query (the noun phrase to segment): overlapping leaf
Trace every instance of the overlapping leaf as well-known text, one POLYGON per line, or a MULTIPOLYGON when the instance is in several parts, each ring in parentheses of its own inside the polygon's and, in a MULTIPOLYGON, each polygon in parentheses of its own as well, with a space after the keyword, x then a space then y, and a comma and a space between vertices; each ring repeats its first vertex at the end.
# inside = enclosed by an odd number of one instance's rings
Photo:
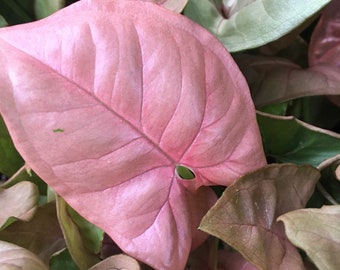
POLYGON ((0 203, 1 207, 0 218, 0 229, 7 226, 17 220, 24 220, 28 221, 32 218, 37 208, 38 191, 36 186, 32 183, 25 181, 13 186, 7 189, 0 188, 0 203))
POLYGON ((46 17, 52 14, 65 6, 65 0, 37 0, 34 2, 35 12, 37 19, 41 19, 46 17))
POLYGON ((79 270, 79 268, 75 263, 72 258, 67 248, 64 249, 60 250, 60 251, 55 253, 52 257, 49 264, 49 269, 52 270, 58 270, 62 269, 73 270, 79 270))
POLYGON ((319 65, 321 64, 335 67, 335 68, 339 66, 340 60, 340 56, 338 48, 340 43, 340 1, 331 1, 323 11, 320 19, 318 23, 313 32, 311 39, 309 51, 309 62, 311 66, 319 65))
POLYGON ((118 254, 120 255, 115 255, 110 257, 90 268, 89 270, 97 270, 116 269, 122 269, 137 270, 141 270, 141 268, 138 262, 134 259, 128 256, 123 254, 118 254))
POLYGON ((290 241, 295 245, 303 249, 319 269, 328 270, 338 269, 340 262, 339 254, 340 250, 340 233, 339 229, 340 217, 340 206, 324 206, 320 209, 303 209, 290 212, 279 217, 278 220, 284 222, 286 233, 290 241))
MULTIPOLYGON (((13 243, 29 250, 35 254, 47 265, 48 265, 51 255, 65 247, 65 243, 64 238, 59 226, 56 213, 56 207, 54 202, 38 208, 34 217, 29 222, 19 221, 6 228, 6 229, 0 232, 0 240, 13 243)), ((8 207, 3 205, 3 208, 8 207)))
POLYGON ((191 18, 202 25, 216 35, 228 49, 230 51, 239 51, 260 46, 277 39, 297 27, 306 20, 317 12, 331 0, 320 0, 309 2, 307 6, 304 2, 299 2, 291 0, 287 1, 261 0, 251 1, 247 0, 235 1, 215 1, 204 0, 198 1, 194 0, 190 0, 185 9, 185 15, 191 18))
MULTIPOLYGON (((331 1, 331 3, 324 9, 321 17, 312 35, 311 40, 309 51, 309 61, 311 66, 316 66, 320 65, 332 67, 337 72, 337 78, 340 82, 339 66, 340 62, 340 55, 339 51, 340 41, 340 5, 339 1, 331 1)), ((340 107, 340 91, 338 91, 338 96, 331 96, 330 99, 331 100, 340 107)), ((328 77, 328 72, 324 74, 328 77)))
POLYGON ((49 269, 39 260, 39 258, 29 251, 13 244, 2 241, 0 241, 0 269, 11 269, 33 270, 31 269, 40 270, 45 270, 49 269))
POLYGON ((156 5, 139 1, 94 1, 86 0, 66 8, 43 20, 30 24, 0 30, 0 109, 16 146, 28 164, 81 215, 107 232, 124 251, 158 269, 182 269, 191 249, 207 237, 196 229, 202 217, 217 198, 211 189, 203 186, 214 184, 228 185, 245 172, 264 166, 265 162, 253 106, 246 83, 234 62, 221 44, 206 31, 189 20, 156 5), (194 178, 190 180, 182 179, 177 171, 179 165, 191 171, 194 178))
MULTIPOLYGON (((99 262, 98 250, 97 246, 101 244, 102 236, 97 228, 88 229, 86 230, 78 226, 79 225, 75 222, 70 213, 71 209, 69 209, 67 204, 62 198, 58 197, 56 198, 58 213, 58 219, 64 235, 70 253, 80 269, 88 269, 92 266, 99 262), (93 240, 89 245, 88 242, 92 240, 93 240)), ((83 223, 88 223, 84 226, 90 227, 91 225, 85 220, 83 220, 83 223)))
POLYGON ((336 95, 340 94, 340 77, 339 72, 330 67, 324 66, 319 66, 303 69, 297 65, 283 58, 275 57, 268 57, 244 54, 235 56, 235 59, 246 78, 251 91, 254 102, 257 107, 261 107, 265 105, 281 102, 305 96, 326 95, 336 95))
POLYGON ((320 176, 319 171, 310 166, 303 166, 299 167, 292 164, 273 164, 254 172, 246 175, 227 188, 224 193, 218 201, 209 211, 202 221, 200 228, 205 231, 220 238, 226 242, 241 253, 247 260, 260 269, 304 269, 302 260, 299 255, 298 251, 292 246, 286 238, 282 227, 276 222, 276 218, 282 214, 293 210, 303 208, 313 192, 316 183, 320 176))
POLYGON ((24 162, 15 148, 8 132, 1 116, 0 117, 0 154, 1 152, 0 159, 0 173, 7 175, 9 177, 13 175, 23 164, 24 162))
POLYGON ((315 127, 305 123, 293 117, 287 117, 275 116, 259 112, 257 115, 266 153, 268 157, 275 159, 278 162, 291 162, 297 164, 310 164, 316 167, 326 160, 336 156, 340 153, 340 136, 339 134, 315 127))

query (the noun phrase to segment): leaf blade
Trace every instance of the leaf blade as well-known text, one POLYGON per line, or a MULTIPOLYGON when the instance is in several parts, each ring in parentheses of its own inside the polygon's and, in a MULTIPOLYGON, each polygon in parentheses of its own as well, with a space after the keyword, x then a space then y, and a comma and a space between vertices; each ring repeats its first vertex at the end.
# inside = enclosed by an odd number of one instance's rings
POLYGON ((290 212, 278 217, 278 221, 282 221, 285 226, 285 230, 288 237, 291 242, 298 247, 303 249, 319 269, 325 269, 329 270, 337 268, 340 262, 339 255, 338 257, 340 246, 339 235, 339 231, 336 225, 339 221, 340 215, 340 211, 339 206, 324 206, 320 209, 303 209, 290 212))
POLYGON ((314 1, 307 6, 302 3, 298 3, 292 0, 283 2, 264 0, 252 1, 238 10, 230 18, 226 18, 217 10, 224 7, 215 6, 209 0, 201 1, 190 0, 185 9, 185 15, 199 23, 208 29, 217 36, 230 52, 234 52, 257 47, 270 42, 288 33, 317 12, 324 6, 330 2, 329 0, 314 1))
POLYGON ((310 166, 303 166, 299 167, 292 164, 272 164, 245 176, 236 181, 233 185, 229 186, 218 201, 203 218, 199 228, 223 240, 237 250, 250 262, 260 269, 290 269, 292 266, 295 269, 304 269, 302 261, 297 251, 289 242, 284 235, 283 229, 279 224, 275 222, 276 217, 286 212, 304 207, 306 203, 313 191, 320 174, 316 169, 310 166))

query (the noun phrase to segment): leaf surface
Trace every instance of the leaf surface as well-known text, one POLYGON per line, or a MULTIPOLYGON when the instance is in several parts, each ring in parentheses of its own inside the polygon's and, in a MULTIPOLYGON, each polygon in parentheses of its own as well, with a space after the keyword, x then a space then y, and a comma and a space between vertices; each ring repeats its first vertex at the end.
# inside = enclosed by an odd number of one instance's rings
POLYGON ((340 56, 338 47, 340 43, 340 1, 331 1, 325 8, 323 11, 319 21, 315 28, 311 37, 310 46, 308 51, 309 53, 309 62, 311 66, 320 65, 326 65, 334 67, 338 67, 340 62, 340 56))
POLYGON ((134 259, 124 254, 118 254, 120 255, 115 255, 108 258, 95 265, 88 270, 97 270, 116 269, 122 269, 137 270, 141 270, 141 268, 138 262, 134 259))
POLYGON ((261 107, 265 105, 286 101, 300 97, 306 96, 325 95, 340 95, 340 76, 339 72, 330 67, 324 66, 316 66, 304 69, 289 61, 279 57, 268 57, 243 54, 241 55, 236 55, 235 59, 246 78, 251 91, 254 102, 256 107, 261 107))
MULTIPOLYGON (((319 21, 315 28, 311 37, 310 45, 309 50, 309 62, 311 66, 327 66, 332 68, 338 72, 337 80, 340 80, 339 70, 340 60, 339 46, 340 44, 340 5, 339 1, 331 1, 326 7, 323 11, 319 21)), ((337 96, 330 96, 329 99, 340 108, 340 90, 337 96)), ((328 77, 328 72, 324 74, 328 77)))
POLYGON ((32 183, 25 181, 17 184, 7 189, 0 188, 0 203, 1 207, 0 218, 0 229, 12 223, 16 220, 24 220, 28 221, 32 218, 37 208, 38 190, 36 186, 32 183))
POLYGON ((79 268, 73 260, 68 250, 68 249, 65 248, 54 254, 51 258, 49 264, 49 269, 52 270, 58 270, 62 269, 73 270, 79 270, 79 268))
POLYGON ((44 205, 38 208, 33 218, 29 221, 18 221, 12 224, 0 232, 0 240, 10 242, 29 250, 35 254, 47 265, 48 265, 51 255, 65 247, 65 241, 57 219, 55 202, 44 205))
POLYGON ((13 244, 2 241, 0 241, 0 269, 17 270, 17 269, 26 270, 33 270, 31 269, 40 270, 46 270, 48 269, 34 254, 27 250, 13 244))
POLYGON ((36 0, 34 3, 35 14, 36 14, 37 19, 41 19, 46 17, 52 14, 65 6, 65 0, 36 0))
POLYGON ((340 253, 340 232, 338 224, 340 223, 340 206, 324 206, 320 209, 302 209, 290 212, 283 215, 278 218, 278 221, 282 221, 284 223, 287 236, 292 243, 298 247, 304 250, 319 269, 330 270, 337 269, 340 264, 339 251, 340 253))
POLYGON ((204 0, 198 1, 194 0, 190 0, 187 5, 184 11, 186 16, 201 24, 219 38, 229 51, 233 52, 257 47, 268 43, 281 37, 297 27, 331 1, 329 0, 318 0, 311 2, 307 5, 303 2, 299 2, 291 0, 287 1, 260 0, 252 1, 247 0, 237 1, 214 1, 204 0))
POLYGON ((199 228, 219 238, 220 238, 242 254, 247 260, 260 269, 304 269, 302 260, 297 250, 289 242, 285 236, 282 226, 276 222, 276 218, 282 214, 293 210, 303 208, 310 197, 320 176, 319 171, 310 166, 298 166, 291 164, 272 164, 254 172, 243 176, 230 186, 226 190, 217 202, 204 217, 199 228))
POLYGON ((14 146, 11 138, 0 114, 0 154, 1 152, 0 159, 0 172, 3 174, 7 175, 9 177, 13 175, 23 164, 24 162, 17 151, 14 146))
POLYGON ((196 228, 202 217, 216 200, 215 194, 207 185, 228 185, 241 175, 264 165, 265 161, 253 105, 245 80, 225 48, 204 29, 186 18, 151 3, 136 1, 88 1, 78 2, 38 22, 0 30, 0 109, 16 146, 30 167, 73 207, 78 213, 105 231, 126 253, 158 269, 183 269, 191 248, 200 244, 207 237, 196 228), (177 172, 178 165, 184 167, 195 175, 192 180, 182 179, 177 172))
MULTIPOLYGON (((75 222, 74 219, 75 214, 71 212, 71 210, 65 201, 61 197, 57 196, 56 200, 57 206, 57 210, 59 223, 65 237, 68 249, 73 259, 79 267, 81 269, 88 269, 92 266, 99 262, 99 257, 96 253, 100 253, 97 247, 97 245, 102 242, 100 240, 96 241, 99 238, 92 235, 96 234, 96 228, 89 228, 86 230, 75 222), (92 245, 87 243, 92 240, 92 245)), ((88 223, 86 220, 82 220, 82 224, 88 223)), ((77 218, 80 220, 81 216, 77 218)), ((86 227, 90 227, 90 223, 89 225, 86 227)))
POLYGON ((278 162, 289 162, 297 164, 310 164, 316 167, 325 161, 336 156, 340 153, 340 135, 334 132, 318 128, 303 122, 293 117, 276 116, 260 112, 257 113, 257 114, 265 151, 267 156, 273 158, 278 162))

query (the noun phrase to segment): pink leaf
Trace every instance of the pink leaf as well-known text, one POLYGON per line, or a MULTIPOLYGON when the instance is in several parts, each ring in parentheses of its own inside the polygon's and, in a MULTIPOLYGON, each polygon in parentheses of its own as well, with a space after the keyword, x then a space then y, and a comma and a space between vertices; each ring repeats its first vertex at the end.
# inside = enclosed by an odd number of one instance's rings
POLYGON ((204 29, 182 16, 151 3, 131 1, 84 0, 66 8, 45 19, 29 24, 0 29, 0 109, 16 146, 28 164, 79 213, 105 231, 125 252, 157 269, 183 269, 191 248, 198 246, 207 236, 196 229, 201 219, 217 198, 208 185, 227 185, 246 172, 263 166, 265 162, 253 106, 245 80, 230 56, 221 44, 204 29), (182 179, 176 171, 179 164, 191 170, 195 177, 191 180, 182 179))

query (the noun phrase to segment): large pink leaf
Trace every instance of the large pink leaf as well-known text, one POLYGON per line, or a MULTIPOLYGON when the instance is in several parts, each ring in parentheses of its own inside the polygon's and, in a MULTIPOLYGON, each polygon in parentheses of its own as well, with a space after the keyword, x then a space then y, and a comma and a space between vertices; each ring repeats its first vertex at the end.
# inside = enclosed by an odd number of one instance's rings
POLYGON ((263 166, 265 162, 253 106, 246 83, 234 62, 221 44, 205 30, 182 16, 151 3, 136 1, 86 0, 68 7, 43 20, 33 23, 0 30, 0 109, 16 146, 28 164, 79 213, 109 234, 122 249, 132 256, 158 269, 183 269, 190 250, 200 244, 207 236, 197 230, 200 220, 216 199, 211 189, 203 186, 215 184, 227 185, 246 172, 263 166), (179 164, 192 170, 195 176, 192 180, 183 180, 175 170, 179 164))

